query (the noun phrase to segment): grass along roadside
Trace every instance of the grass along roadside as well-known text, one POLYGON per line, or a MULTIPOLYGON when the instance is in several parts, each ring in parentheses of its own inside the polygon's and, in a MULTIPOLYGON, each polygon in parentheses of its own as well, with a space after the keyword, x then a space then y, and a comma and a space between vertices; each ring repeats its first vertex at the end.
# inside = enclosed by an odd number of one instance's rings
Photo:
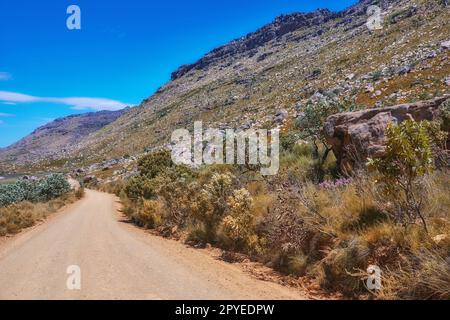
POLYGON ((310 144, 287 144, 282 148, 280 174, 268 179, 260 176, 257 168, 222 166, 203 167, 197 170, 173 165, 168 154, 161 152, 144 157, 139 162, 139 174, 128 180, 102 186, 103 190, 121 196, 124 214, 137 225, 154 231, 163 236, 179 239, 195 247, 216 247, 223 250, 223 260, 234 261, 242 256, 293 277, 312 280, 324 291, 342 293, 345 297, 356 298, 400 299, 450 299, 450 206, 449 191, 450 179, 448 164, 434 166, 433 144, 427 132, 428 123, 406 123, 397 128, 392 128, 388 142, 391 152, 370 170, 356 172, 350 177, 341 177, 331 156, 325 161, 319 156, 324 150, 317 150, 310 144), (383 289, 375 292, 368 291, 365 286, 366 269, 371 265, 379 266, 383 272, 383 289), (396 189, 405 180, 413 182, 405 192, 396 189), (411 195, 422 197, 420 202, 411 202, 411 195), (389 167, 402 169, 385 172, 379 168, 389 167), (420 217, 426 219, 426 229, 420 217), (420 143, 421 148, 410 148, 420 143))
POLYGON ((24 201, 10 205, 6 207, 0 208, 0 236, 13 235, 18 233, 27 228, 31 227, 41 221, 45 220, 50 215, 56 212, 63 207, 75 202, 84 196, 84 189, 82 188, 64 194, 59 197, 46 202, 38 202, 34 203, 29 201, 24 201))

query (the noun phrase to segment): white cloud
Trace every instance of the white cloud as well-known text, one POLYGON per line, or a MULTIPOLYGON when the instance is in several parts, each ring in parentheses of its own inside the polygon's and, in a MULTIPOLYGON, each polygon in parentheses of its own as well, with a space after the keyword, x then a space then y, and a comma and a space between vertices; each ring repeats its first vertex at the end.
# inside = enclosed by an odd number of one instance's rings
POLYGON ((71 106, 72 109, 80 110, 84 110, 88 109, 97 111, 104 110, 108 110, 113 111, 122 109, 131 105, 119 101, 103 98, 74 97, 59 98, 51 97, 38 97, 14 92, 0 91, 0 100, 4 103, 36 103, 40 102, 47 103, 63 104, 66 105, 71 106))
POLYGON ((11 74, 7 72, 0 72, 0 81, 6 81, 11 79, 11 74))
POLYGON ((15 115, 7 113, 1 113, 0 111, 0 117, 11 117, 15 116, 15 115))

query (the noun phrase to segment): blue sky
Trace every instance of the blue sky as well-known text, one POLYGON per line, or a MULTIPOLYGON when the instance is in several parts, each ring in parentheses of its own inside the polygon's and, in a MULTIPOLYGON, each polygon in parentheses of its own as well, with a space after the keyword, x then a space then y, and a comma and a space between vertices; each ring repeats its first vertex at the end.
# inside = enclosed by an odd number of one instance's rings
POLYGON ((0 0, 0 147, 5 147, 33 131, 37 127, 56 118, 66 115, 103 109, 116 109, 129 104, 134 105, 151 95, 155 90, 169 80, 171 72, 182 64, 193 62, 212 49, 229 41, 242 36, 270 22, 278 15, 301 11, 311 11, 317 8, 328 8, 332 10, 340 10, 353 4, 357 0, 229 0, 225 1, 205 0, 177 0, 169 1, 133 0, 70 0, 0 0), (67 7, 74 4, 81 8, 81 30, 70 30, 66 27, 67 7))

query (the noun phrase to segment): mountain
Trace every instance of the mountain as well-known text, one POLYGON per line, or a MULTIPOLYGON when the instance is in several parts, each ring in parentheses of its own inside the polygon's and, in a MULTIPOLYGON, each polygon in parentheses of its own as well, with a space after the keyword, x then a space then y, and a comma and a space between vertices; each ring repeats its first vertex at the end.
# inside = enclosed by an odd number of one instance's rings
POLYGON ((45 161, 64 158, 67 152, 68 148, 84 139, 90 134, 95 132, 107 125, 113 122, 125 113, 127 109, 116 111, 104 111, 81 114, 82 115, 73 115, 55 120, 37 129, 32 133, 16 143, 6 148, 0 150, 0 156, 1 162, 5 162, 20 167, 45 161))
MULTIPOLYGON (((194 120, 202 120, 205 126, 220 128, 288 126, 308 101, 329 96, 367 108, 393 105, 432 98, 449 92, 450 64, 446 42, 450 40, 449 8, 443 0, 364 0, 341 12, 321 10, 309 13, 295 13, 278 17, 271 23, 256 31, 213 50, 195 63, 182 66, 172 73, 172 79, 137 107, 132 108, 115 121, 80 139, 63 153, 58 153, 53 159, 66 163, 68 167, 89 164, 129 154, 137 154, 169 142, 173 130, 180 128, 192 129, 194 120), (382 11, 382 30, 369 30, 366 24, 368 20, 367 10, 370 5, 379 5, 382 11)), ((0 161, 6 158, 0 154, 0 161)))

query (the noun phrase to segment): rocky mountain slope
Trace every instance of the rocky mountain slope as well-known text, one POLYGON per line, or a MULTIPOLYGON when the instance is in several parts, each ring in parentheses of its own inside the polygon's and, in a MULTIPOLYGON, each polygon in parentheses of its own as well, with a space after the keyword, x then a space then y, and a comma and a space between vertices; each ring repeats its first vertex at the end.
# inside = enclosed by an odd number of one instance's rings
POLYGON ((63 159, 67 154, 68 148, 84 139, 90 134, 95 132, 114 121, 124 114, 127 110, 120 110, 118 111, 104 111, 89 113, 78 115, 73 115, 55 120, 37 129, 32 133, 16 143, 4 149, 0 149, 0 158, 1 162, 12 164, 19 167, 37 163, 45 160, 58 159, 63 159))
POLYGON ((168 143, 173 130, 179 128, 192 129, 194 121, 201 120, 207 125, 222 128, 237 128, 289 126, 293 118, 301 114, 302 106, 309 101, 330 97, 368 108, 386 106, 434 98, 449 92, 450 78, 450 61, 448 57, 450 34, 449 16, 450 10, 443 0, 361 0, 359 3, 341 12, 322 10, 304 14, 298 13, 282 16, 257 31, 214 50, 193 64, 182 66, 172 74, 172 80, 162 87, 153 95, 112 123, 80 140, 52 162, 45 163, 50 167, 68 161, 69 166, 79 166, 129 154, 133 155, 168 143), (370 31, 367 25, 367 7, 373 4, 380 6, 382 11, 382 29, 370 31))

